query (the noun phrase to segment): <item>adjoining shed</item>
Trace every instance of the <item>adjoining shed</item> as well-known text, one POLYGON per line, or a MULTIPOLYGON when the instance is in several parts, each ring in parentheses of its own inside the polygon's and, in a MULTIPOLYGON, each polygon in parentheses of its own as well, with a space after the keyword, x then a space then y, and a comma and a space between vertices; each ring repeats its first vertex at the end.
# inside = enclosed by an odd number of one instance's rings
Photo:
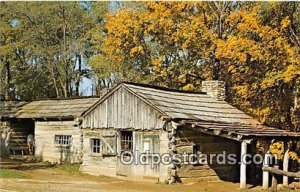
POLYGON ((13 133, 11 132, 15 129, 11 129, 16 126, 16 122, 10 121, 7 117, 16 113, 19 108, 29 102, 24 101, 4 101, 0 100, 0 136, 1 134, 0 142, 1 148, 0 153, 1 151, 0 157, 8 157, 10 152, 8 148, 8 145, 10 145, 11 149, 22 149, 27 148, 27 147, 26 143, 18 143, 17 140, 23 137, 26 137, 26 135, 21 135, 15 132, 13 133), (13 140, 13 142, 9 141, 13 140))
POLYGON ((13 146, 9 146, 11 155, 20 154, 28 154, 27 137, 29 134, 33 134, 35 138, 35 149, 34 154, 36 158, 44 161, 59 162, 67 161, 68 162, 80 162, 82 155, 81 151, 82 147, 82 134, 80 128, 80 119, 82 114, 97 102, 100 98, 94 98, 88 97, 86 98, 58 99, 51 99, 35 101, 32 101, 18 108, 15 112, 5 116, 5 119, 7 119, 15 125, 10 128, 13 130, 12 136, 17 134, 23 136, 16 140, 12 137, 11 141, 12 142, 16 142, 25 146, 24 150, 15 150, 13 146))
POLYGON ((256 141, 263 141, 269 142, 273 139, 299 139, 300 134, 284 131, 279 131, 263 126, 256 120, 224 101, 225 90, 223 82, 215 81, 205 81, 202 86, 206 92, 197 93, 184 91, 173 90, 165 88, 147 85, 131 83, 122 83, 118 85, 105 95, 92 107, 84 115, 82 127, 83 133, 83 161, 81 167, 81 171, 89 174, 114 176, 131 179, 157 179, 171 183, 177 180, 194 177, 199 178, 216 178, 231 181, 240 181, 242 189, 246 183, 246 169, 250 172, 247 182, 254 178, 258 174, 254 165, 246 165, 240 160, 245 153, 254 154, 256 150, 256 141), (164 164, 155 164, 155 157, 146 155, 150 153, 167 154, 219 154, 223 152, 236 155, 239 162, 232 164, 219 164, 214 161, 208 164, 204 163, 190 164, 181 164, 172 160, 168 165, 164 164), (131 155, 124 155, 124 151, 133 152, 133 163, 125 164, 123 158, 131 159, 131 155), (135 153, 140 154, 146 154, 143 158, 147 160, 147 164, 141 163, 135 153))

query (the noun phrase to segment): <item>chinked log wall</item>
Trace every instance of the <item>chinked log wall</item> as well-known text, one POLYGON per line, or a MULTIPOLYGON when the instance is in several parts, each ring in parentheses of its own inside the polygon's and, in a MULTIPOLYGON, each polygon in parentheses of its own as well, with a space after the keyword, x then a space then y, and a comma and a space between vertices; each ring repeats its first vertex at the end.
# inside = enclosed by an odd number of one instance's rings
POLYGON ((82 136, 81 132, 75 121, 36 121, 35 126, 35 154, 37 158, 44 161, 57 162, 81 162, 82 152, 82 143, 81 145, 82 136), (71 135, 72 139, 71 144, 68 150, 63 151, 62 148, 55 144, 55 135, 71 135))
MULTIPOLYGON (((191 145, 195 144, 200 148, 198 149, 202 154, 206 154, 209 160, 209 154, 222 154, 223 151, 225 151, 227 156, 229 154, 234 154, 238 155, 240 152, 240 143, 235 141, 214 136, 206 135, 197 131, 192 130, 182 127, 178 129, 178 134, 179 140, 177 149, 182 153, 187 150, 191 151, 191 149, 187 149, 187 143, 191 145), (185 147, 186 149, 180 149, 185 147)), ((206 165, 208 164, 190 165, 191 164, 186 165, 182 165, 178 171, 178 176, 181 178, 188 178, 211 179, 219 179, 229 181, 238 181, 239 176, 239 172, 238 165, 221 164, 217 164, 215 156, 211 165, 206 165)), ((236 158, 239 159, 239 157, 236 158)))

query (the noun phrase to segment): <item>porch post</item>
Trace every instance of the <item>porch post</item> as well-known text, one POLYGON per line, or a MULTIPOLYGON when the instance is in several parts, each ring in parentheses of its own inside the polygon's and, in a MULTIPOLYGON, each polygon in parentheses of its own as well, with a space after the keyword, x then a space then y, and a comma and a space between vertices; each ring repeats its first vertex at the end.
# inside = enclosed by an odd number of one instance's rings
MULTIPOLYGON (((283 171, 289 172, 288 171, 289 157, 289 149, 287 149, 284 155, 283 164, 283 171)), ((283 176, 283 186, 288 186, 288 176, 283 176)))
MULTIPOLYGON (((269 172, 265 171, 263 171, 263 183, 262 188, 264 189, 268 189, 269 187, 269 172)), ((265 154, 264 159, 263 166, 268 167, 269 164, 269 160, 270 156, 269 151, 265 154)))
POLYGON ((246 159, 247 149, 247 145, 246 141, 242 141, 241 146, 241 154, 240 171, 240 188, 242 189, 246 188, 246 159))

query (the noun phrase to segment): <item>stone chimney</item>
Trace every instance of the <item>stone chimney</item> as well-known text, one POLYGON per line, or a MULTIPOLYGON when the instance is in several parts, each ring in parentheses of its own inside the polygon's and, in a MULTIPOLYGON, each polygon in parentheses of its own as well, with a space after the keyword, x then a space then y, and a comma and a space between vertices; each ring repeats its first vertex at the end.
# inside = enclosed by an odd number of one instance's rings
POLYGON ((209 96, 214 98, 218 100, 225 100, 225 90, 226 92, 225 86, 225 82, 223 81, 213 80, 209 80, 211 81, 202 81, 202 92, 206 92, 209 96))

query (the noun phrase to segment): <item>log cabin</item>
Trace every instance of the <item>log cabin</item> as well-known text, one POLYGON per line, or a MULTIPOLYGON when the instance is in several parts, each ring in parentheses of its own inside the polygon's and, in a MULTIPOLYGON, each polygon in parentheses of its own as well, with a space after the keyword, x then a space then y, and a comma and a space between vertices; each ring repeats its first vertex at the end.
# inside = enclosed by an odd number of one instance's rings
MULTIPOLYGON (((246 184, 257 179, 257 175, 262 176, 261 165, 246 165, 243 160, 245 154, 257 154, 257 143, 268 145, 273 139, 294 140, 299 140, 300 134, 264 126, 251 117, 224 101, 225 95, 225 83, 220 81, 202 81, 202 92, 194 92, 174 90, 155 86, 132 83, 122 83, 116 86, 99 100, 99 101, 83 114, 82 122, 83 142, 83 156, 80 170, 85 173, 96 175, 104 175, 133 180, 147 180, 152 179, 170 183, 181 181, 186 178, 217 179, 240 182, 241 188, 245 188, 246 184), (192 164, 181 164, 173 161, 169 164, 153 164, 154 160, 152 156, 144 156, 150 163, 146 164, 140 163, 137 159, 138 157, 133 155, 134 163, 128 164, 123 163, 121 158, 127 158, 123 151, 138 152, 142 154, 146 152, 164 154, 219 154, 224 152, 236 155, 239 162, 235 164, 220 164, 213 161, 209 164, 204 163, 192 164)), ((268 149, 264 149, 263 153, 267 153, 268 149)))
POLYGON ((49 99, 27 102, 20 105, 12 112, 4 114, 1 119, 9 124, 8 128, 8 132, 10 132, 10 139, 8 147, 7 145, 9 155, 28 155, 27 136, 30 134, 34 135, 35 142, 34 153, 35 158, 38 160, 61 163, 62 162, 81 162, 82 152, 82 134, 80 128, 80 121, 81 115, 98 101, 99 97, 95 98, 91 96, 86 98, 58 99, 49 99))

